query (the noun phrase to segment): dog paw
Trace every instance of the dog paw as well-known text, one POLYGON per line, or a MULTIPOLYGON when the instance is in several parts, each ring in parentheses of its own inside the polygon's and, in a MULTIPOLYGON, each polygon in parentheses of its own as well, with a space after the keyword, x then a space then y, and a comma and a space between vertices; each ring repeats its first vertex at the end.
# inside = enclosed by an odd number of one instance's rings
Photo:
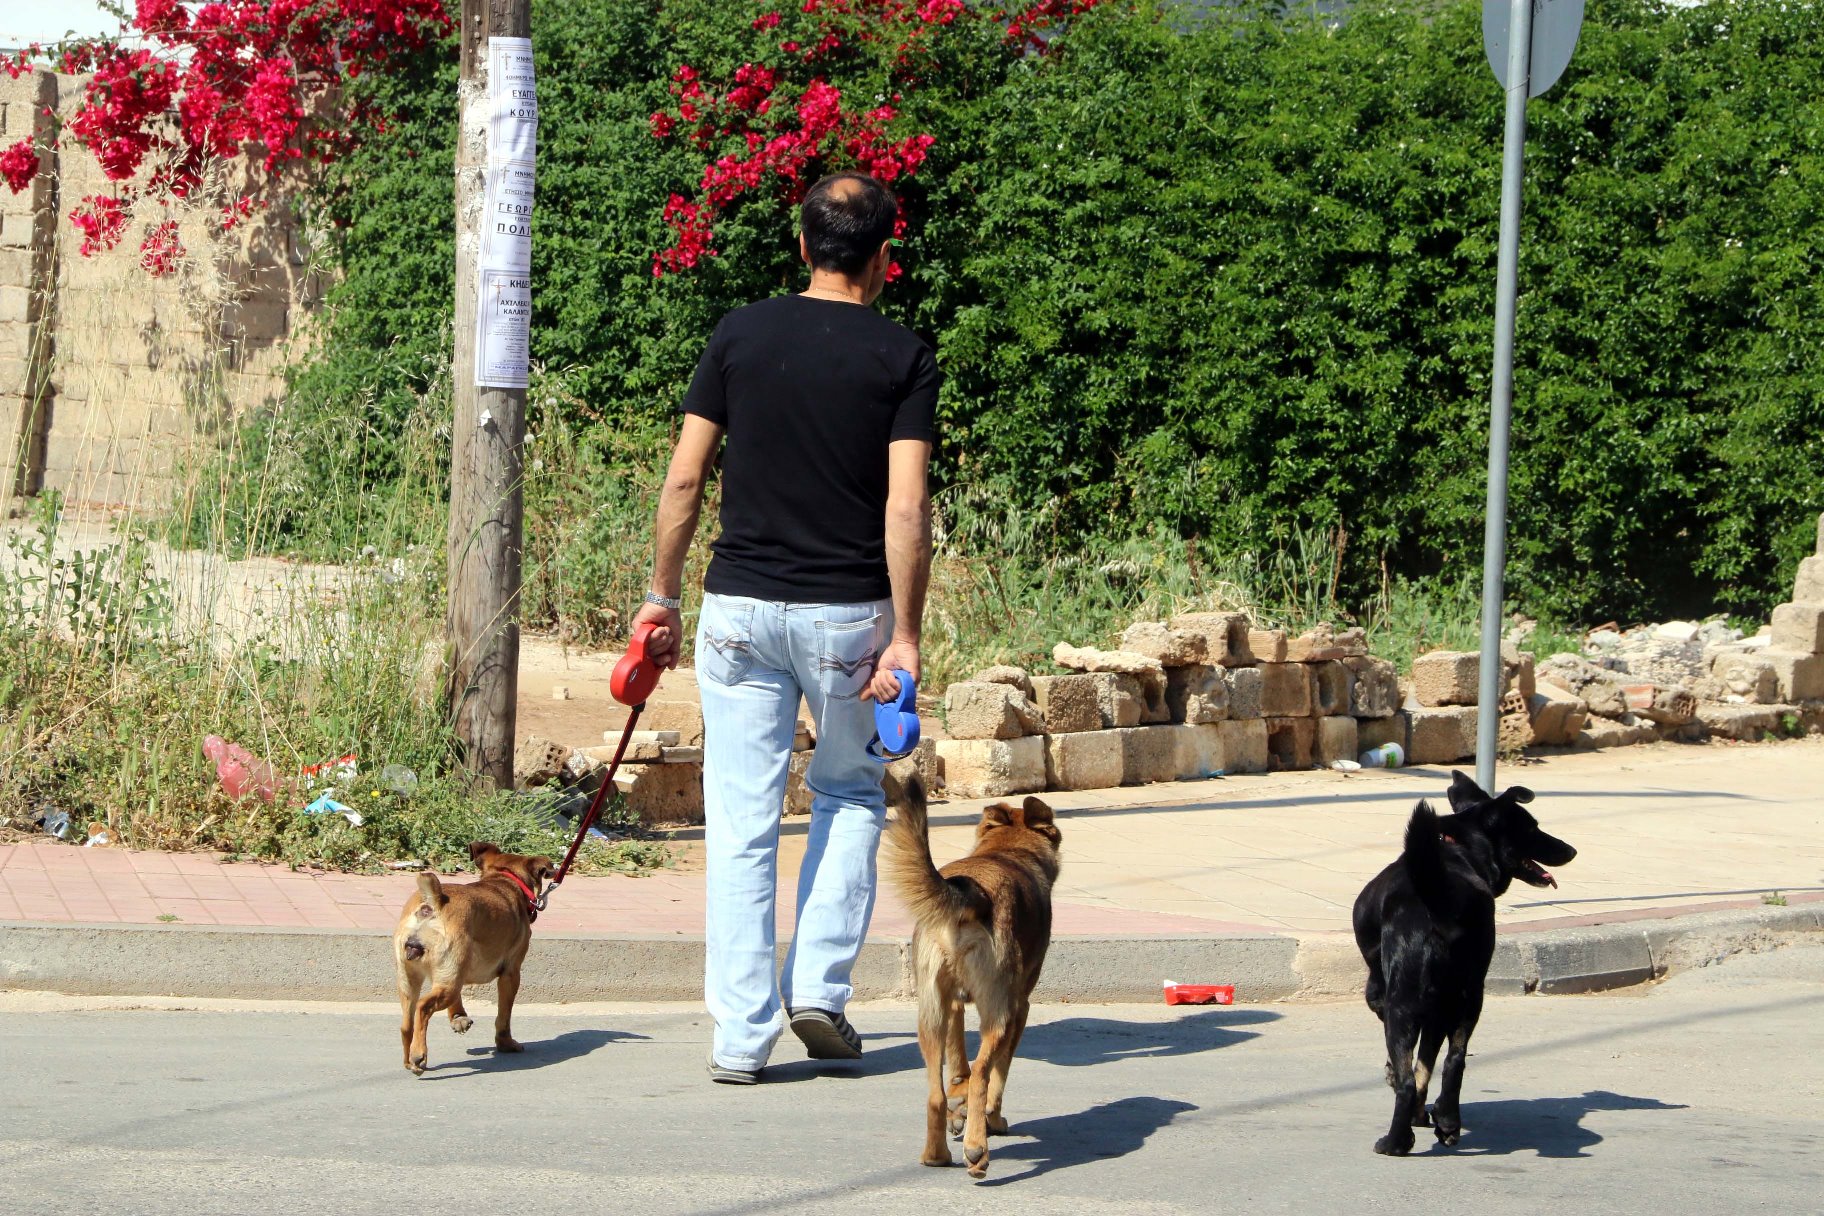
POLYGON ((464 1034, 472 1028, 474 1020, 465 1014, 452 1017, 450 1021, 452 1030, 458 1034, 464 1034))
POLYGON ((990 1135, 1008 1135, 1010 1125, 1003 1115, 996 1113, 992 1113, 985 1116, 986 1131, 990 1135))
POLYGON ((421 1054, 407 1060, 406 1067, 415 1075, 422 1075, 426 1069, 428 1062, 428 1055, 421 1054))
POLYGON ((1447 1147, 1458 1145, 1462 1130, 1460 1125, 1447 1125, 1441 1121, 1434 1127, 1434 1132, 1439 1143, 1447 1147))
POLYGON ((497 1052, 504 1053, 519 1053, 525 1050, 519 1042, 509 1037, 497 1036, 495 1046, 497 1052))
POLYGON ((1432 1127, 1432 1122, 1431 1117, 1427 1109, 1421 1107, 1413 1113, 1412 1121, 1412 1125, 1416 1127, 1432 1127))
POLYGON ((922 1165, 930 1167, 950 1167, 955 1163, 947 1147, 938 1152, 928 1151, 920 1158, 922 1165))
POLYGON ((970 1176, 979 1179, 986 1176, 990 1153, 985 1143, 978 1146, 971 1146, 965 1145, 964 1154, 970 1176))
POLYGON ((1404 1156, 1410 1153, 1414 1143, 1414 1138, 1409 1131, 1403 1137, 1397 1137, 1391 1134, 1384 1136, 1377 1140, 1374 1146, 1374 1151, 1378 1154, 1392 1156, 1404 1156))

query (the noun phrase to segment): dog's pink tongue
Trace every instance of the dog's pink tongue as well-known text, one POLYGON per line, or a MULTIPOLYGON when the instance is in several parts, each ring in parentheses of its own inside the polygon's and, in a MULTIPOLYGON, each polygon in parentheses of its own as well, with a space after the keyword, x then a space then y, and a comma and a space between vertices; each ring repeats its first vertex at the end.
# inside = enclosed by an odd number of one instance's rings
POLYGON ((1554 889, 1558 888, 1558 884, 1555 878, 1551 873, 1543 867, 1537 867, 1542 878, 1554 889))

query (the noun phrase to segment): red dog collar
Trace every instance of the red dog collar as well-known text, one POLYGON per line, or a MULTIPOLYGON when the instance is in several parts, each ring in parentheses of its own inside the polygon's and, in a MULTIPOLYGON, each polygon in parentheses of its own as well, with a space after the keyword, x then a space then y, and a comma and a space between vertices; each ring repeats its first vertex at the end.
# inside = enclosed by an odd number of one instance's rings
POLYGON ((538 917, 537 898, 534 892, 515 874, 510 871, 504 870, 496 871, 506 877, 523 892, 527 900, 530 920, 534 923, 538 917))

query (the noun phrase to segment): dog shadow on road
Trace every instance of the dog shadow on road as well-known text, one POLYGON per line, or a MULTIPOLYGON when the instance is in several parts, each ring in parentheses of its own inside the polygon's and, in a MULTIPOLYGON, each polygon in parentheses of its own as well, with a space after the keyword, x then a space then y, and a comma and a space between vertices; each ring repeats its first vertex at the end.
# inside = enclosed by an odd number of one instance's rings
POLYGON ((1587 1150, 1602 1142, 1602 1136, 1582 1123, 1589 1114, 1600 1112, 1663 1111, 1689 1109, 1683 1105, 1601 1091, 1592 1091, 1580 1096, 1465 1102, 1461 1111, 1465 1130, 1463 1140, 1454 1149, 1434 1145, 1428 1156, 1502 1156, 1531 1151, 1541 1158, 1564 1159, 1589 1157, 1587 1150))
POLYGON ((569 1031, 550 1039, 524 1042, 525 1050, 520 1053, 498 1053, 491 1045, 483 1044, 467 1047, 465 1058, 430 1064, 422 1080, 452 1079, 480 1074, 523 1071, 553 1066, 579 1058, 611 1043, 626 1040, 646 1040, 649 1036, 629 1032, 595 1029, 569 1031))
POLYGON ((1018 1173, 994 1176, 976 1185, 997 1186, 1026 1181, 1056 1170, 1121 1157, 1141 1149, 1148 1138, 1181 1115, 1200 1109, 1192 1103, 1149 1096, 1134 1096, 1106 1103, 1075 1114, 1015 1122, 1009 1139, 996 1138, 992 1143, 994 1170, 1018 1164, 1029 1166, 1018 1173))

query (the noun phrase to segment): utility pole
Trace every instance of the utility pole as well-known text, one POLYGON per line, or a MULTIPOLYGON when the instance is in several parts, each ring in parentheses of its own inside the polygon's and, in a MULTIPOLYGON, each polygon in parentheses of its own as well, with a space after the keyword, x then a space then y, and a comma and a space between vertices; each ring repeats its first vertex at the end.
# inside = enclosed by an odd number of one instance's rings
MULTIPOLYGON (((522 326, 519 376, 495 374, 487 384, 477 358, 491 356, 504 328, 479 329, 500 317, 500 292, 484 263, 484 234, 497 207, 493 185, 502 158, 500 84, 493 40, 530 38, 530 0, 461 0, 459 134, 455 166, 456 254, 451 489, 448 543, 447 690, 453 725, 467 767, 499 788, 512 788, 515 738, 523 523, 522 473, 526 398, 522 326), (485 282, 495 303, 482 299, 485 282)), ((530 151, 526 152, 525 246, 529 251, 530 151)), ((530 310, 529 263, 521 294, 509 301, 530 310)), ((529 43, 523 66, 530 92, 529 43)))

